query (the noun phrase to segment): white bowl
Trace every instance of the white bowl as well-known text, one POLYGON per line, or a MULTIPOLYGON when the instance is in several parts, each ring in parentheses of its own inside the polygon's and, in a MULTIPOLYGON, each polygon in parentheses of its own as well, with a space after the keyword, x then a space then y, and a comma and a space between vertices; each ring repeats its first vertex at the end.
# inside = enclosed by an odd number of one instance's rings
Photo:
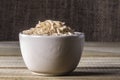
POLYGON ((41 75, 63 75, 74 70, 78 64, 81 57, 82 52, 84 43, 84 34, 76 31, 74 35, 62 36, 41 36, 27 35, 20 33, 19 36, 20 46, 22 55, 25 63, 29 70, 30 70, 35 73, 37 73, 41 75))

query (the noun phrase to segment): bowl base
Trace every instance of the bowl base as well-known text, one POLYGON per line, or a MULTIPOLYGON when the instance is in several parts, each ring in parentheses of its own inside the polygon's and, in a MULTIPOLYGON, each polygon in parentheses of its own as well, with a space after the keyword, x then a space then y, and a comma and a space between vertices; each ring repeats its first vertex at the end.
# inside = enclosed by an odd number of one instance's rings
POLYGON ((32 74, 40 76, 60 76, 69 74, 71 71, 69 72, 57 74, 52 74, 46 73, 34 72, 32 70, 32 74))

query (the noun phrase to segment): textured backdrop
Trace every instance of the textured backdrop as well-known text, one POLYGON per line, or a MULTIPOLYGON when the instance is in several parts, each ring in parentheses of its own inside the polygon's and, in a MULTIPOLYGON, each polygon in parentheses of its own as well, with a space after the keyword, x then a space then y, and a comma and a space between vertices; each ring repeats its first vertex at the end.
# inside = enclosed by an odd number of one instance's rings
POLYGON ((14 40, 18 40, 18 33, 23 30, 32 27, 36 26, 35 25, 38 21, 39 20, 44 21, 42 20, 48 19, 59 20, 64 21, 73 28, 77 31, 81 31, 85 33, 87 42, 88 41, 120 41, 120 0, 0 0, 0 40, 3 41, 14 40))

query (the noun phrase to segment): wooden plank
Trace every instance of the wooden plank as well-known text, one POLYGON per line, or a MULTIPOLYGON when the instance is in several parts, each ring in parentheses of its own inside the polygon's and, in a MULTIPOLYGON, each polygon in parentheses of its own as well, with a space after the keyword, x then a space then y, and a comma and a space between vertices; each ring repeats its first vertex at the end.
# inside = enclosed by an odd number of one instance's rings
MULTIPOLYGON (((60 77, 64 77, 62 78, 67 77, 69 78, 70 76, 71 78, 74 77, 79 77, 77 78, 86 77, 98 77, 96 76, 100 77, 98 76, 108 77, 112 77, 117 76, 115 77, 120 77, 120 68, 112 68, 114 69, 110 68, 112 69, 106 68, 88 68, 90 67, 85 68, 77 67, 75 71, 67 75, 63 76, 60 77)), ((27 69, 13 69, 10 68, 6 69, 0 69, 0 77, 42 77, 34 74, 32 74, 32 72, 27 69)), ((61 76, 57 76, 55 77, 59 77, 61 76)))
MULTIPOLYGON (((120 58, 118 57, 82 57, 79 64, 78 63, 78 67, 120 67, 120 58)), ((21 56, 0 56, 0 61, 1 65, 0 63, 0 68, 11 68, 11 67, 13 68, 18 67, 18 68, 22 67, 20 68, 25 68, 25 65, 23 60, 21 56)))
MULTIPOLYGON (((116 56, 114 57, 120 56, 120 49, 119 51, 120 47, 120 43, 118 42, 106 42, 102 43, 98 42, 86 42, 85 45, 83 53, 83 56, 93 56, 91 57, 96 56, 94 57, 98 56, 99 58, 99 56, 103 57, 107 57, 108 55, 111 56, 116 56)), ((3 41, 1 42, 0 43, 0 56, 7 56, 12 55, 17 56, 21 55, 21 54, 18 41, 3 41)))
POLYGON ((33 79, 35 80, 37 79, 50 80, 56 79, 54 80, 58 79, 59 80, 63 79, 61 80, 72 79, 70 80, 75 79, 81 79, 85 80, 89 79, 96 80, 103 79, 107 79, 109 80, 110 78, 115 79, 120 79, 120 58, 118 57, 82 57, 82 58, 79 64, 75 70, 75 71, 68 75, 64 76, 49 77, 50 78, 46 77, 43 77, 32 74, 25 66, 25 65, 21 56, 0 56, 0 80, 3 79, 3 80, 6 79, 14 79, 12 80, 17 79, 33 79))
POLYGON ((75 71, 68 75, 62 76, 50 76, 46 77, 35 75, 34 75, 29 71, 26 69, 5 69, 7 70, 3 69, 0 69, 0 80, 3 79, 9 79, 7 80, 11 79, 15 80, 14 79, 20 80, 18 79, 36 79, 34 80, 38 79, 49 80, 55 80, 53 79, 58 80, 62 80, 60 79, 64 80, 68 79, 72 80, 76 79, 77 80, 81 79, 79 80, 83 79, 84 80, 101 80, 99 79, 105 80, 103 79, 111 80, 116 79, 114 80, 120 79, 120 73, 117 72, 120 71, 120 69, 106 70, 105 72, 105 69, 101 70, 89 69, 81 69, 81 72, 79 68, 79 71, 75 71))
MULTIPOLYGON (((102 68, 104 69, 100 69, 92 68, 93 69, 89 68, 75 68, 77 69, 73 72, 67 75, 64 76, 79 76, 77 77, 81 76, 85 76, 83 77, 88 76, 88 77, 91 76, 99 76, 97 75, 102 76, 107 76, 105 77, 110 76, 118 76, 119 75, 120 77, 120 69, 106 69, 102 68)), ((27 69, 14 69, 8 68, 10 69, 0 69, 0 77, 1 77, 5 76, 3 77, 7 76, 6 77, 10 76, 8 77, 13 76, 22 76, 20 77, 24 76, 22 77, 27 76, 37 76, 39 75, 32 74, 31 71, 30 71, 27 69)))
POLYGON ((21 55, 21 54, 18 41, 4 41, 0 42, 0 56, 3 55, 7 55, 5 56, 10 55, 17 55, 15 56, 21 55))
POLYGON ((27 77, 29 76, 25 77, 18 77, 20 76, 16 77, 12 76, 14 77, 0 77, 0 80, 120 80, 120 78, 118 77, 112 77, 114 76, 108 77, 99 77, 101 76, 97 77, 86 77, 88 76, 84 77, 39 77, 35 76, 34 78, 33 76, 27 77))
POLYGON ((51 76, 47 77, 39 76, 33 74, 27 69, 21 56, 16 56, 18 55, 19 47, 18 42, 1 42, 0 49, 5 48, 3 49, 7 49, 1 54, 1 50, 0 53, 0 55, 5 55, 4 56, 0 56, 0 80, 27 80, 25 79, 34 80, 39 80, 37 79, 44 80, 120 80, 120 56, 119 49, 120 45, 116 45, 119 43, 103 43, 105 44, 98 43, 94 43, 90 42, 85 43, 85 46, 84 51, 81 58, 80 62, 75 70, 75 71, 68 75, 62 76, 51 76), (18 51, 15 52, 15 50, 17 47, 18 51), (102 48, 103 46, 105 49, 104 51, 102 48), (107 51, 110 49, 112 49, 111 51, 107 51), (11 51, 11 54, 8 53, 11 51), (7 50, 9 51, 6 51, 7 50))
POLYGON ((91 51, 86 51, 84 50, 82 54, 83 57, 120 57, 120 53, 115 53, 103 52, 91 51))

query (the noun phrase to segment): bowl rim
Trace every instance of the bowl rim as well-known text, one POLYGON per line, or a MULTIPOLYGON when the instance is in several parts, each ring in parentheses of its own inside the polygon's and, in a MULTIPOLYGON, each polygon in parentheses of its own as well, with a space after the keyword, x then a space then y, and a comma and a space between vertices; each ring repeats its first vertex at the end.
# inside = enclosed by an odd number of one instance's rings
POLYGON ((76 34, 70 35, 61 35, 57 36, 53 35, 52 36, 44 35, 30 35, 24 34, 21 32, 20 31, 19 36, 32 37, 49 37, 47 38, 52 37, 75 37, 80 36, 84 36, 84 33, 82 32, 73 32, 76 34))

